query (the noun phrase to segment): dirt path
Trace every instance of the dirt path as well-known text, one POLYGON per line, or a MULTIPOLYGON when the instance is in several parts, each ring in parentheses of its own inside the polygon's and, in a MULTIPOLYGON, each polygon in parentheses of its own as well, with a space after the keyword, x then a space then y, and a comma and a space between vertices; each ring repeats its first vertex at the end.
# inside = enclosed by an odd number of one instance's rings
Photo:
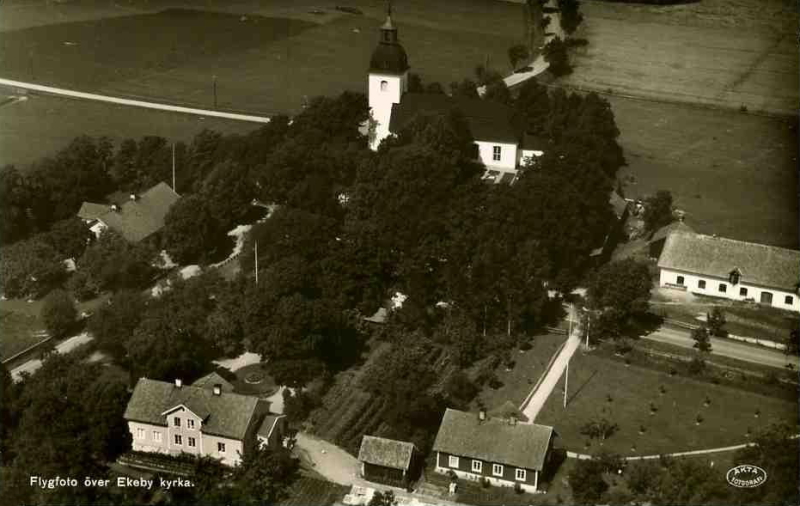
POLYGON ((360 484, 358 477, 359 465, 357 459, 332 443, 316 438, 300 431, 297 436, 295 449, 299 457, 315 471, 330 481, 344 485, 360 484))
MULTIPOLYGON (((61 354, 67 353, 73 350, 79 346, 89 342, 94 338, 86 332, 69 338, 56 346, 55 351, 61 354)), ((14 381, 20 381, 22 373, 32 374, 42 366, 42 359, 33 359, 13 369, 11 372, 12 377, 14 381)))

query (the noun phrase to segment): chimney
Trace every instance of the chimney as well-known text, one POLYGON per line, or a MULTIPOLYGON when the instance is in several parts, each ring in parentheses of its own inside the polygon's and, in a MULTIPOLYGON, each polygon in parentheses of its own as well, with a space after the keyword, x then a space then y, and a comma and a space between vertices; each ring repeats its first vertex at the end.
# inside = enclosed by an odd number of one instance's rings
POLYGON ((517 418, 515 415, 511 414, 510 416, 509 414, 508 421, 509 425, 516 425, 517 423, 517 418))
POLYGON ((182 386, 182 380, 178 378, 176 378, 175 381, 175 387, 177 388, 181 388, 182 386))
POLYGON ((220 396, 222 392, 222 385, 220 384, 214 384, 213 387, 213 394, 216 396, 220 396))
POLYGON ((116 212, 119 211, 119 207, 115 204, 112 204, 111 206, 111 210, 116 212))
POLYGON ((138 200, 138 196, 134 193, 131 193, 130 195, 130 199, 131 201, 135 201, 138 200))
POLYGON ((478 417, 479 421, 481 421, 481 422, 486 420, 486 410, 482 408, 479 410, 478 417))

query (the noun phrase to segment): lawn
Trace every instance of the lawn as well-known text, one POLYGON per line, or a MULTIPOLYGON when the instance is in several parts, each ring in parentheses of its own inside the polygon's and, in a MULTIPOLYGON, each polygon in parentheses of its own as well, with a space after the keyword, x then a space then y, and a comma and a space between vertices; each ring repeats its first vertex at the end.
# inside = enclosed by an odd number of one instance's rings
POLYGON ((582 453, 594 453, 605 450, 626 455, 657 454, 728 446, 746 442, 748 427, 753 433, 774 422, 798 423, 797 403, 764 396, 721 385, 717 385, 678 375, 673 375, 636 366, 626 366, 623 362, 596 356, 578 351, 571 361, 567 407, 563 408, 562 397, 557 389, 549 398, 536 421, 540 423, 554 426, 565 448, 582 453), (604 442, 594 440, 589 447, 584 446, 590 439, 579 432, 585 423, 602 417, 618 425, 618 430, 604 442), (651 415, 651 404, 657 409, 651 415), (639 435, 640 427, 644 427, 644 433, 639 435), (702 423, 697 424, 699 414, 702 423), (659 392, 663 385, 665 393, 659 392), (711 401, 706 407, 706 399, 711 401))
POLYGON ((0 358, 4 360, 21 351, 42 341, 48 337, 43 325, 38 316, 22 312, 9 310, 5 308, 5 301, 0 302, 0 358))
POLYGON ((511 401, 516 407, 521 405, 545 370, 555 352, 566 339, 566 335, 548 334, 533 337, 533 348, 523 353, 513 352, 512 357, 516 362, 515 366, 511 371, 507 371, 502 365, 497 368, 496 373, 503 385, 497 389, 493 389, 486 384, 474 403, 477 410, 477 399, 481 400, 489 411, 500 406, 507 401, 511 401))
POLYGON ((289 497, 277 504, 281 506, 326 506, 341 502, 344 497, 349 491, 351 487, 341 485, 318 479, 303 476, 296 481, 288 490, 289 497))
POLYGON ((780 0, 704 0, 694 4, 671 7, 660 7, 587 1, 580 5, 586 21, 576 35, 589 39, 589 45, 574 58, 575 73, 566 80, 568 84, 586 89, 603 90, 661 100, 717 105, 738 109, 743 104, 750 110, 791 115, 796 112, 799 88, 796 31, 798 17, 796 5, 780 0))
POLYGON ((272 377, 268 373, 268 368, 266 364, 251 364, 235 371, 234 373, 237 379, 234 385, 236 393, 247 395, 253 395, 261 397, 268 397, 276 392, 279 388, 272 377))
POLYGON ((797 249, 799 244, 797 223, 799 219, 797 196, 798 177, 796 169, 798 156, 797 129, 788 120, 744 114, 737 112, 608 96, 621 134, 619 139, 629 165, 620 171, 626 197, 637 198, 663 189, 671 191, 677 207, 686 212, 686 222, 698 232, 797 249))
POLYGON ((11 164, 23 167, 45 156, 51 156, 68 145, 78 135, 100 136, 106 135, 118 142, 126 138, 138 138, 147 135, 161 136, 170 140, 190 142, 194 135, 206 128, 225 133, 246 133, 260 126, 255 123, 244 122, 158 111, 93 102, 41 96, 32 96, 26 101, 0 106, 0 166, 11 164))

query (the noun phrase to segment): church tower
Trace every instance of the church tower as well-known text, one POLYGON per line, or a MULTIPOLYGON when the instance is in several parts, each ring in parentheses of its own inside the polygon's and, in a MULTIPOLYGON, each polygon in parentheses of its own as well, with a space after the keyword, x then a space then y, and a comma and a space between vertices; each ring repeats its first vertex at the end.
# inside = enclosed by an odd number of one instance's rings
POLYGON ((391 1, 390 0, 386 20, 380 30, 380 40, 371 57, 368 81, 368 98, 372 118, 369 130, 370 148, 375 151, 382 140, 389 135, 389 125, 393 104, 399 103, 408 86, 408 59, 405 51, 398 41, 398 32, 392 21, 391 1))

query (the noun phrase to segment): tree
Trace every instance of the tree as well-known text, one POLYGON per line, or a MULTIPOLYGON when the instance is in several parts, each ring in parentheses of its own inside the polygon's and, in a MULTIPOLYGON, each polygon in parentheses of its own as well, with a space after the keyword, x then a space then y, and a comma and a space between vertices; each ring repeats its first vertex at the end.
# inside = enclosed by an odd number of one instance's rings
POLYGON ((549 71, 556 77, 561 77, 569 74, 573 71, 569 61, 569 57, 567 45, 559 37, 555 37, 544 47, 544 56, 545 60, 549 65, 549 71))
POLYGON ((513 100, 511 93, 504 80, 501 79, 490 82, 486 84, 483 96, 484 100, 496 102, 507 105, 511 104, 513 100))
POLYGON ((10 298, 27 297, 39 297, 61 282, 65 276, 66 272, 61 255, 50 245, 38 238, 31 238, 0 249, 0 285, 5 296, 10 298))
POLYGON ((788 337, 786 341, 785 353, 790 354, 796 355, 800 354, 800 322, 795 321, 794 328, 789 331, 788 337))
POLYGON ((728 333, 724 328, 726 320, 724 311, 719 306, 715 306, 710 313, 707 313, 707 325, 710 336, 723 337, 727 337, 728 333))
POLYGON ((398 503, 393 491, 389 490, 382 492, 376 490, 367 506, 397 506, 398 503))
POLYGON ((254 185, 249 176, 249 171, 247 167, 231 161, 224 161, 216 165, 202 182, 199 194, 205 201, 205 205, 209 213, 217 223, 217 229, 228 230, 237 224, 241 224, 251 208, 251 202, 255 196, 254 185))
POLYGON ((632 259, 625 259, 603 265, 590 280, 587 293, 591 308, 598 310, 615 309, 625 316, 643 314, 647 312, 649 304, 650 292, 652 288, 652 281, 647 265, 632 259))
POLYGON ((630 464, 626 472, 626 479, 628 486, 632 492, 638 496, 643 496, 654 489, 660 477, 661 470, 658 463, 651 461, 640 461, 630 464))
POLYGON ((35 230, 35 224, 28 207, 32 196, 25 178, 13 165, 6 165, 0 169, 0 244, 7 245, 26 237, 35 230))
POLYGON ((109 302, 101 307, 89 320, 88 329, 95 339, 100 349, 109 353, 118 364, 127 364, 126 349, 126 344, 139 324, 146 308, 146 302, 141 292, 134 290, 122 290, 115 293, 109 302))
POLYGON ((797 477, 800 470, 800 463, 798 441, 794 436, 796 432, 794 426, 784 423, 770 425, 758 433, 754 439, 755 445, 738 450, 735 455, 735 462, 746 463, 760 467, 766 471, 770 486, 751 489, 740 489, 736 491, 743 494, 738 500, 740 504, 797 504, 800 500, 800 493, 797 487, 797 477))
POLYGON ((515 103, 514 109, 517 123, 521 125, 525 132, 535 135, 544 135, 546 131, 546 124, 550 115, 550 97, 547 87, 540 83, 535 79, 531 79, 524 82, 515 103))
POLYGON ((131 244, 114 230, 106 229, 98 240, 94 241, 77 261, 77 270, 70 282, 70 287, 80 298, 87 298, 96 295, 99 291, 129 288, 141 288, 150 282, 155 271, 151 263, 156 254, 154 250, 145 243, 131 244))
POLYGON ((164 239, 167 251, 172 259, 181 264, 204 263, 216 257, 223 248, 230 245, 230 240, 212 212, 206 199, 199 195, 191 195, 181 199, 170 208, 165 218, 164 239))
POLYGON ((510 64, 511 64, 512 70, 516 70, 518 63, 526 60, 529 58, 530 54, 528 47, 522 44, 516 44, 518 45, 511 46, 508 50, 508 56, 510 64))
POLYGON ((579 504, 598 504, 602 495, 608 490, 608 485, 603 478, 603 469, 601 463, 594 459, 589 459, 585 460, 578 460, 575 466, 568 476, 569 484, 571 488, 574 501, 579 504))
POLYGON ((582 427, 580 432, 592 439, 600 439, 605 440, 612 435, 618 430, 618 425, 603 417, 597 419, 591 420, 582 427))
POLYGON ((438 82, 430 82, 425 87, 424 92, 430 94, 445 94, 445 91, 442 85, 438 82))
POLYGON ((709 330, 704 326, 700 326, 692 330, 691 335, 692 339, 695 341, 694 348, 698 349, 699 352, 704 353, 709 353, 712 348, 709 330))
POLYGON ((579 0, 558 0, 558 7, 560 11, 560 24, 563 30, 569 35, 573 34, 577 28, 583 21, 583 16, 580 10, 580 4, 579 0))
POLYGON ((656 194, 645 199, 644 206, 643 220, 647 231, 655 231, 673 222, 675 218, 673 212, 673 198, 669 191, 659 190, 656 194))
POLYGON ((71 258, 76 259, 80 257, 93 237, 92 233, 79 217, 72 217, 56 222, 49 231, 40 235, 41 239, 55 249, 64 258, 71 258))
POLYGON ((234 503, 255 505, 264 504, 277 504, 286 498, 286 492, 298 475, 299 465, 299 460, 293 457, 290 451, 284 448, 273 449, 266 447, 261 447, 255 442, 249 452, 245 452, 242 464, 234 470, 233 480, 238 498, 234 503))
POLYGON ((57 289, 50 292, 44 299, 42 310, 42 317, 46 327, 50 335, 58 338, 66 335, 74 326, 77 315, 77 309, 74 301, 67 291, 57 289))
POLYGON ((465 79, 460 82, 454 82, 450 84, 451 95, 460 97, 469 98, 479 98, 477 90, 477 84, 473 81, 469 79, 465 79))

